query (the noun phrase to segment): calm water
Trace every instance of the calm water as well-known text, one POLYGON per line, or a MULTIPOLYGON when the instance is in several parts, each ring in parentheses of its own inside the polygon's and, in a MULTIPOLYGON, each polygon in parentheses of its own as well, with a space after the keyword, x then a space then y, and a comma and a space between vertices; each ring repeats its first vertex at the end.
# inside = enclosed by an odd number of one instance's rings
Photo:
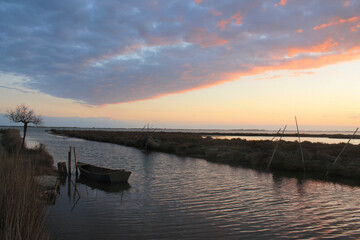
POLYGON ((57 239, 206 239, 320 239, 327 238, 360 239, 360 187, 296 178, 284 177, 269 173, 262 173, 252 170, 211 163, 201 159, 183 158, 167 154, 159 153, 144 154, 139 150, 121 146, 50 135, 40 129, 30 129, 28 138, 30 145, 39 142, 45 143, 56 162, 66 160, 69 146, 75 146, 77 150, 78 160, 99 165, 117 168, 123 168, 133 171, 128 185, 98 185, 92 182, 76 182, 73 176, 71 183, 66 182, 63 186, 54 206, 49 207, 48 227, 57 239), (73 191, 76 184, 79 194, 73 191))

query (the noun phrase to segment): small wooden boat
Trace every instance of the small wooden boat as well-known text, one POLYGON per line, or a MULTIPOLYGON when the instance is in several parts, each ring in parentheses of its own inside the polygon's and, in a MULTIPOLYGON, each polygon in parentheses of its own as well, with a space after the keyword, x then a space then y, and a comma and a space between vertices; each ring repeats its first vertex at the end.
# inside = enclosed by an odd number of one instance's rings
POLYGON ((123 169, 112 169, 100 167, 85 163, 78 162, 77 165, 81 175, 82 176, 86 178, 102 182, 112 183, 127 182, 131 174, 131 171, 127 171, 123 169))

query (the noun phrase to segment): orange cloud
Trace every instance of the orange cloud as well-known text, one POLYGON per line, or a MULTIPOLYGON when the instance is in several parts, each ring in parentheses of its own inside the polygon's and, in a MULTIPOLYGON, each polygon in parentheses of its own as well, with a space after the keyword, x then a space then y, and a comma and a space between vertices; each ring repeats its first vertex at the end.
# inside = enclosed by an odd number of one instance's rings
POLYGON ((212 85, 217 85, 225 82, 238 80, 242 77, 247 76, 259 74, 271 71, 286 70, 300 70, 313 69, 322 67, 338 63, 350 61, 360 59, 360 46, 349 49, 349 50, 344 53, 329 55, 322 56, 315 58, 307 58, 295 59, 287 61, 284 61, 275 65, 250 67, 248 71, 235 73, 225 73, 224 75, 225 77, 220 81, 212 85))
POLYGON ((320 53, 329 52, 330 49, 336 46, 338 46, 338 42, 335 42, 331 37, 324 42, 320 44, 314 45, 309 47, 299 48, 292 48, 288 50, 288 56, 291 57, 292 57, 298 54, 310 52, 313 53, 320 53))
POLYGON ((196 28, 191 31, 189 35, 189 39, 192 43, 199 44, 203 48, 207 47, 224 45, 224 44, 228 43, 228 40, 218 37, 216 34, 207 32, 205 28, 196 28))
POLYGON ((348 52, 329 55, 322 56, 315 58, 305 58, 290 60, 274 66, 265 66, 255 67, 252 69, 252 73, 260 73, 265 72, 271 70, 271 71, 288 69, 295 70, 301 70, 318 68, 337 63, 349 61, 354 60, 360 58, 360 45, 359 47, 355 47, 348 50, 348 52))
POLYGON ((279 5, 285 6, 287 4, 288 0, 281 0, 279 3, 279 5))
POLYGON ((353 22, 357 21, 359 18, 360 17, 351 17, 353 18, 343 19, 338 19, 338 18, 333 21, 332 21, 328 23, 322 24, 314 27, 313 29, 316 30, 324 28, 331 26, 340 24, 344 23, 353 22))
POLYGON ((221 30, 225 30, 226 26, 230 21, 226 20, 222 20, 220 21, 219 21, 218 25, 219 25, 221 30))
MULTIPOLYGON (((328 65, 360 59, 360 46, 349 49, 347 52, 337 54, 321 56, 317 58, 309 58, 295 59, 287 61, 282 62, 276 65, 249 67, 249 70, 241 72, 219 73, 205 74, 209 71, 202 71, 203 75, 192 76, 189 70, 185 71, 181 79, 196 79, 200 80, 205 79, 212 79, 216 78, 218 81, 207 84, 203 84, 199 83, 199 85, 193 88, 176 91, 169 93, 157 94, 156 96, 150 97, 146 99, 142 99, 124 102, 134 102, 152 99, 156 99, 162 97, 174 94, 179 94, 207 88, 223 84, 224 83, 238 80, 242 77, 255 75, 260 74, 271 71, 286 70, 300 70, 313 69, 323 67, 328 65)), ((198 70, 195 71, 198 73, 198 70)))
POLYGON ((304 30, 300 29, 296 31, 299 33, 302 33, 303 31, 304 30))
POLYGON ((200 4, 202 1, 203 0, 194 0, 195 3, 200 4))
POLYGON ((273 5, 276 7, 280 5, 282 6, 286 6, 286 5, 288 1, 289 0, 280 0, 280 2, 273 5))
POLYGON ((242 24, 242 18, 243 18, 240 11, 237 12, 237 13, 232 16, 228 19, 224 19, 220 21, 219 21, 218 25, 219 25, 221 30, 225 30, 227 24, 228 24, 235 20, 235 24, 239 25, 242 24))
MULTIPOLYGON (((271 71, 286 70, 300 70, 313 69, 318 68, 337 63, 355 60, 360 58, 360 45, 359 47, 355 47, 342 54, 336 54, 323 56, 316 58, 308 58, 296 59, 288 61, 283 62, 276 65, 262 66, 253 67, 246 71, 242 72, 238 72, 226 73, 218 74, 219 81, 207 85, 203 85, 195 88, 181 91, 178 93, 182 93, 191 91, 210 87, 222 84, 226 82, 235 81, 240 79, 241 77, 255 75, 271 71)), ((168 95, 167 93, 163 95, 168 95)))

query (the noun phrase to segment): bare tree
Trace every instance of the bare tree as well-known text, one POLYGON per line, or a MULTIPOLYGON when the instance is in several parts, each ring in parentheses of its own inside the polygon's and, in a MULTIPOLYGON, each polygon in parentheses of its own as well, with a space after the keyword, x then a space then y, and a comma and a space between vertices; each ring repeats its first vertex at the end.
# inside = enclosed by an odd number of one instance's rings
POLYGON ((34 111, 27 106, 22 104, 22 105, 17 106, 15 110, 9 110, 5 116, 6 117, 10 119, 12 121, 17 123, 20 122, 24 124, 23 138, 22 143, 22 148, 24 148, 25 139, 27 130, 28 124, 31 123, 37 126, 42 124, 43 122, 41 116, 35 114, 34 111))

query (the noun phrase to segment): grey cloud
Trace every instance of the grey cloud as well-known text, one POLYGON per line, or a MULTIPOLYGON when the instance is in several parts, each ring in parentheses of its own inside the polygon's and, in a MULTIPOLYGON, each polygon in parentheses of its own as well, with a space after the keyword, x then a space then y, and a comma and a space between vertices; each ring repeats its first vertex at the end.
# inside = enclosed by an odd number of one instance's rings
MULTIPOLYGON (((210 0, 197 4, 192 1, 114 1, 69 0, 59 1, 12 1, 0 2, 0 72, 25 75, 32 81, 26 82, 26 87, 59 97, 69 98, 95 105, 139 100, 213 84, 220 81, 225 81, 224 76, 229 73, 241 73, 256 67, 280 65, 293 60, 286 58, 274 58, 274 56, 286 56, 288 49, 296 47, 300 48, 321 44, 330 38, 337 42, 341 43, 331 49, 331 54, 340 54, 355 46, 360 40, 359 33, 350 30, 350 26, 360 24, 360 20, 314 31, 313 27, 337 19, 347 19, 358 15, 360 5, 359 1, 351 1, 351 7, 344 7, 342 2, 325 0, 313 1, 288 1, 286 6, 274 7, 278 1, 261 0, 247 1, 224 1, 210 0), (236 24, 236 20, 230 18, 240 12, 242 24, 236 24), (219 25, 220 20, 227 20, 226 28, 222 30, 219 25), (211 10, 222 13, 216 16, 212 14, 211 10), (302 34, 297 33, 298 28, 303 30, 302 34)), ((298 55, 297 60, 308 56, 298 55)))

